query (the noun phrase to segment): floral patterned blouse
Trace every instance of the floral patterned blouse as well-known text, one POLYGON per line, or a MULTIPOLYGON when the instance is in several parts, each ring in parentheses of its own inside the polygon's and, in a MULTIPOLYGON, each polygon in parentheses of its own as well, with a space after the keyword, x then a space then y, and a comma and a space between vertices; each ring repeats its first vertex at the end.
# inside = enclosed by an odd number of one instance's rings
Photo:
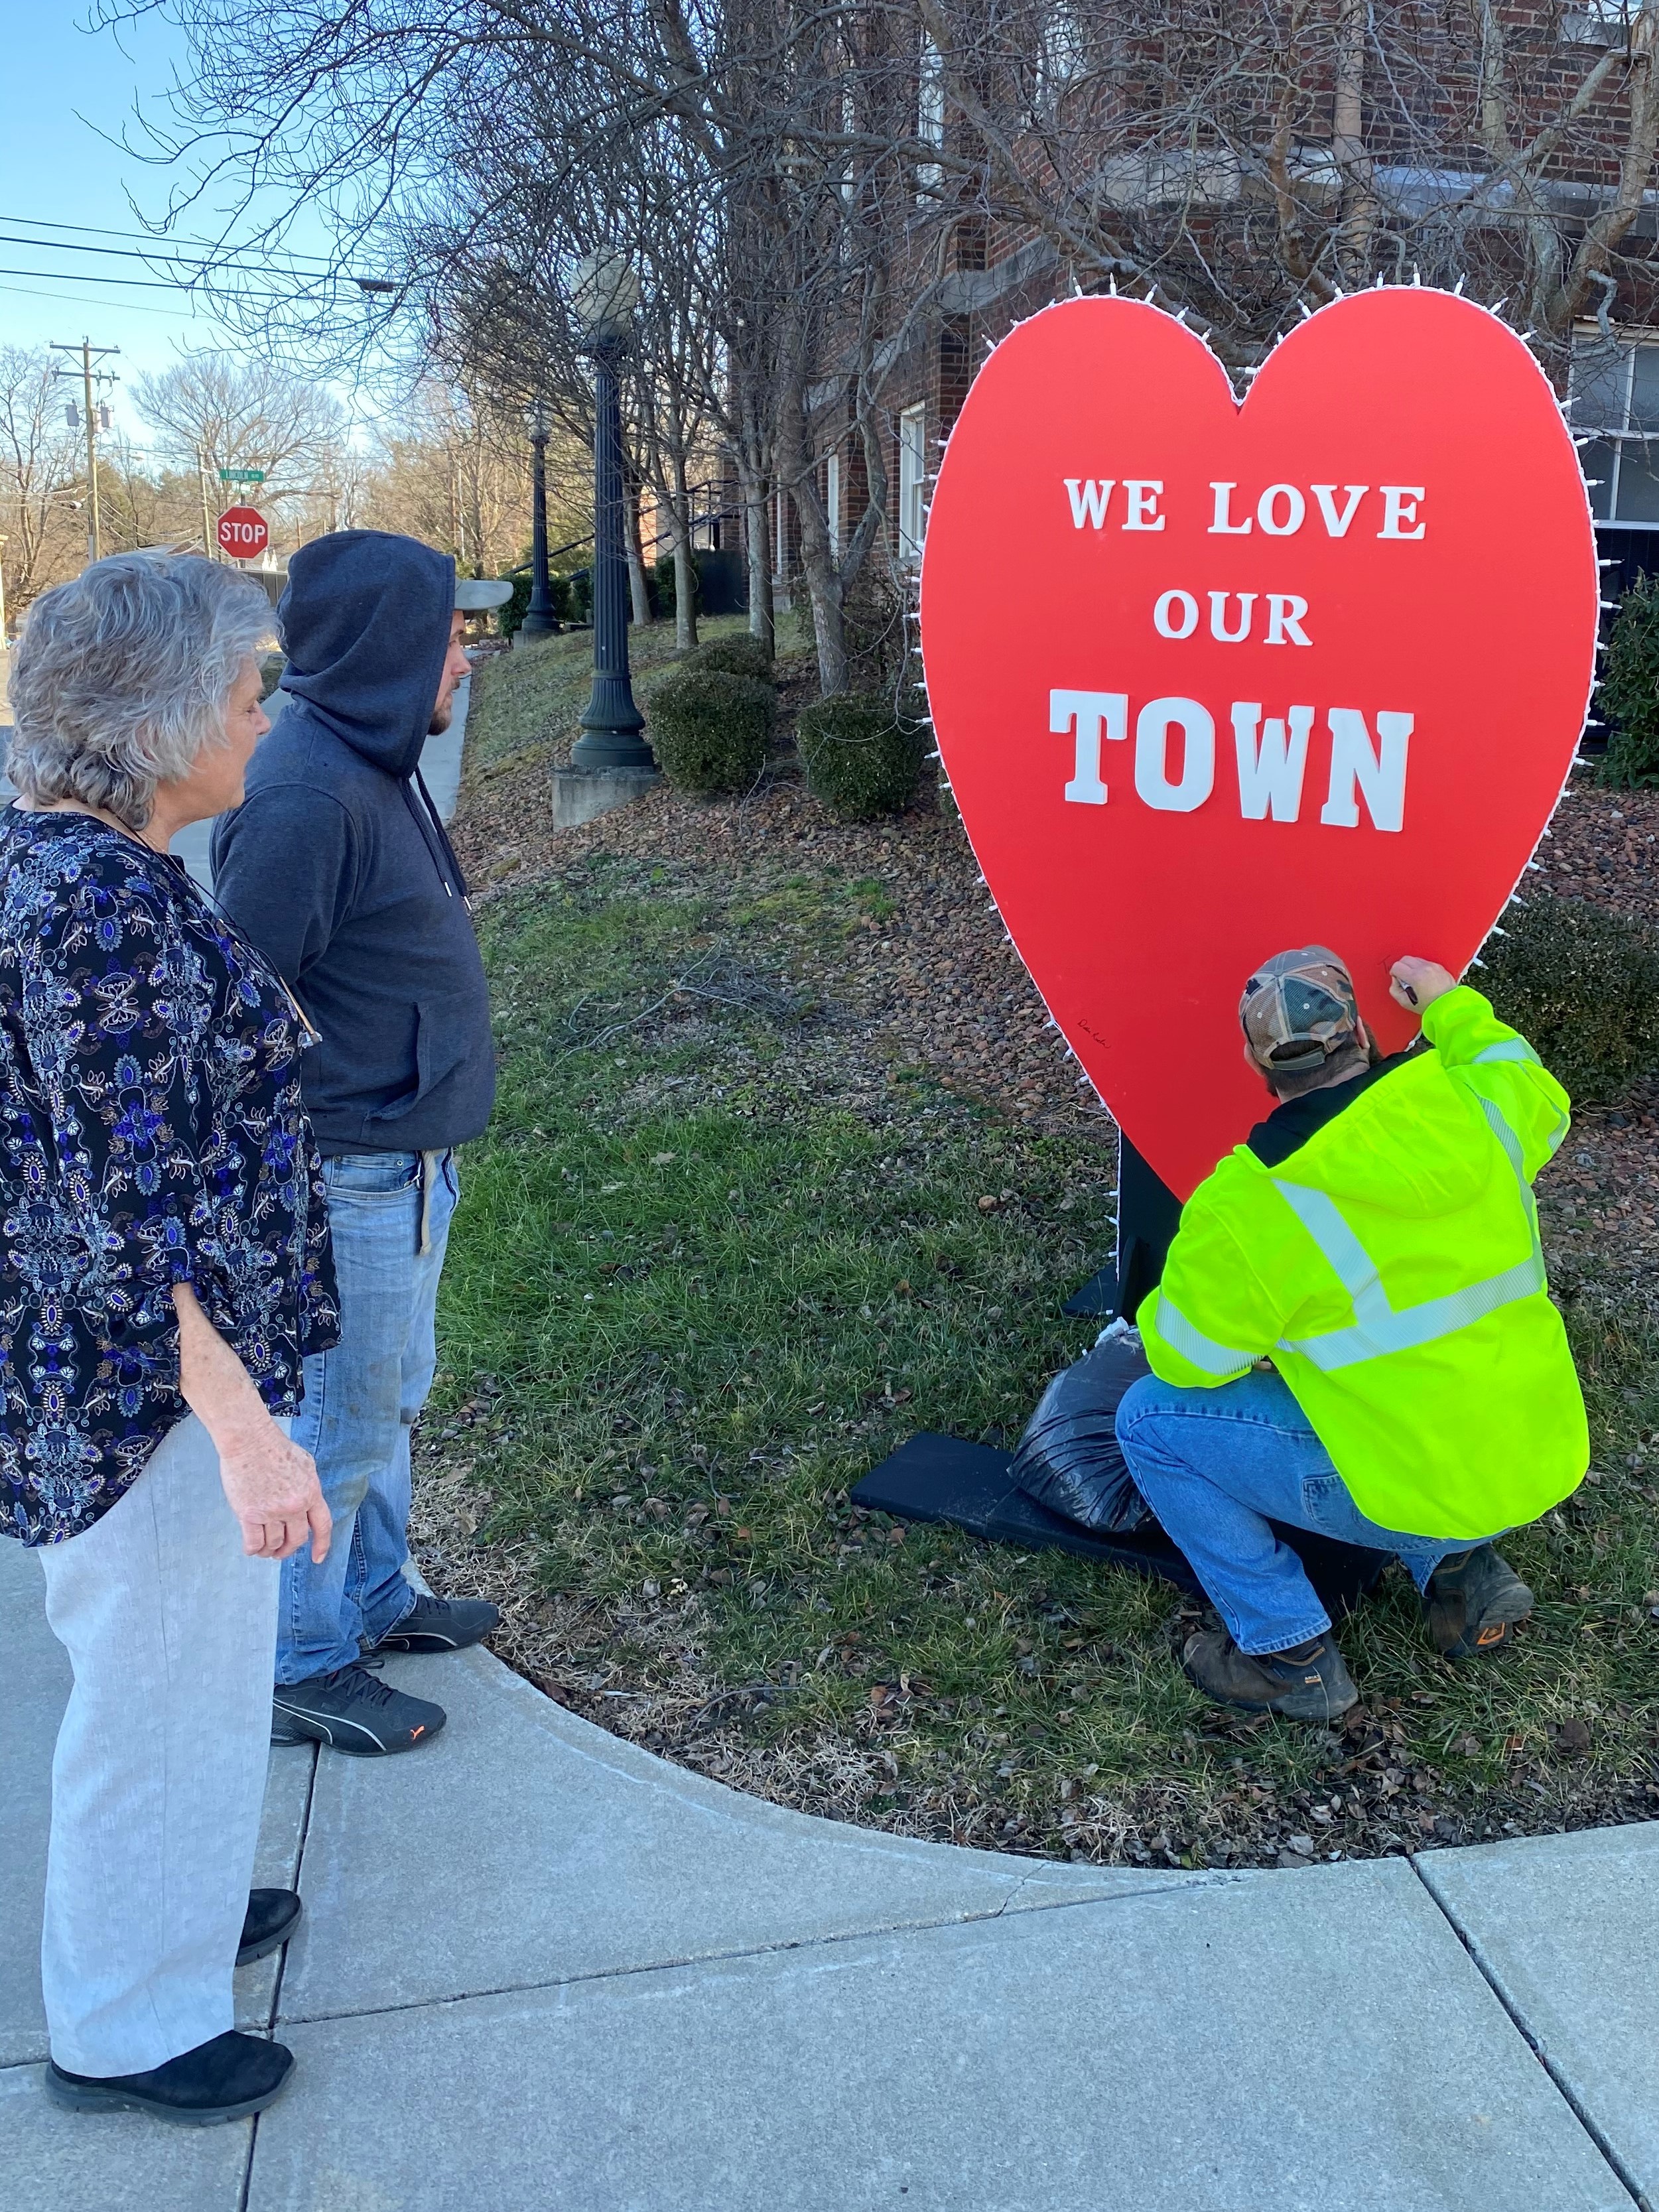
POLYGON ((293 1413, 302 1395, 301 1359, 337 1342, 337 1306, 320 1167, 301 1098, 297 1011, 268 966, 217 915, 181 865, 88 815, 12 811, 0 814, 0 1510, 6 1532, 33 1546, 72 1539, 120 1500, 167 1432, 185 1416, 173 1284, 186 1280, 275 1415, 293 1413))

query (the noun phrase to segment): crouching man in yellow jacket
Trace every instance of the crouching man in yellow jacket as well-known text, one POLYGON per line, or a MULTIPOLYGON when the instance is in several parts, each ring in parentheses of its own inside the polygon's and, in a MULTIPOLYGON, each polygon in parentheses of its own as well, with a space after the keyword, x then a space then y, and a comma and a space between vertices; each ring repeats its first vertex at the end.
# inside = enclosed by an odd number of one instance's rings
POLYGON ((1136 1486, 1191 1563, 1226 1626, 1191 1638, 1183 1662, 1197 1686, 1219 1702, 1320 1722, 1338 1717, 1358 1695, 1297 1556, 1273 1536, 1269 1520, 1395 1553, 1416 1580, 1438 1649, 1453 1659, 1500 1649, 1534 1600, 1490 1540, 1544 1513, 1577 1486, 1589 1463, 1586 1414, 1561 1320, 1548 1297, 1531 1184, 1568 1129, 1568 1097, 1522 1036, 1496 1019, 1486 1000, 1433 962, 1405 957, 1394 963, 1392 996, 1422 1013, 1423 1038, 1404 1054, 1376 1060, 1343 962, 1320 946, 1279 955, 1249 978, 1240 1008, 1248 1056, 1280 1103, 1188 1201, 1161 1281, 1137 1316, 1152 1373, 1125 1394, 1116 1431, 1136 1486))

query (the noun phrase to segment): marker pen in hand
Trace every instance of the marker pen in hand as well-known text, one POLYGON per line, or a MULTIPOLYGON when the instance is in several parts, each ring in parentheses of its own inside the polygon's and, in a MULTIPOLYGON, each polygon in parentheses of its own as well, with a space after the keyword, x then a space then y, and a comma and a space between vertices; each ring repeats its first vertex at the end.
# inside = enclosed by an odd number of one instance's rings
POLYGON ((1418 996, 1414 988, 1409 982, 1402 981, 1400 986, 1413 1006, 1418 1005, 1418 996))

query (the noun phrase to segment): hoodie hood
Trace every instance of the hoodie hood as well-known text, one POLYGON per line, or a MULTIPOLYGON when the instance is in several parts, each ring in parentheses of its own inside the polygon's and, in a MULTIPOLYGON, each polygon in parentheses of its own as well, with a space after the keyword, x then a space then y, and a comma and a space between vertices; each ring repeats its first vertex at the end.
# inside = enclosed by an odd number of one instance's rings
POLYGON ((456 592, 453 558, 407 536, 367 531, 332 532, 301 546, 290 558, 288 585, 276 609, 289 661, 279 687, 304 703, 320 723, 364 758, 400 779, 413 774, 429 729, 448 647, 456 592))

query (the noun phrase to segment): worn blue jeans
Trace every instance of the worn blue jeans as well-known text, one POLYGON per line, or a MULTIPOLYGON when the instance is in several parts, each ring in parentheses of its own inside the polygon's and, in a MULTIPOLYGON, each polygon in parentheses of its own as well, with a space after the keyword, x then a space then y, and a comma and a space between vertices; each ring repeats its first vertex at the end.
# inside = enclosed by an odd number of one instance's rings
POLYGON ((1448 1541, 1386 1531, 1362 1515, 1291 1392, 1276 1371, 1257 1370, 1216 1389, 1188 1389, 1144 1376, 1126 1393, 1116 1415, 1116 1434, 1133 1480, 1156 1518, 1190 1563, 1240 1650, 1250 1655, 1286 1650, 1332 1626, 1296 1553, 1274 1535, 1269 1519, 1355 1545, 1391 1552, 1406 1565, 1421 1591, 1441 1559, 1471 1549, 1469 1539, 1448 1541))
POLYGON ((294 1440, 313 1453, 335 1527, 327 1558, 318 1566, 306 1547, 283 1564, 276 1674, 278 1683, 295 1683, 352 1663, 402 1620, 414 1604, 415 1590, 404 1576, 410 1491, 410 1435, 435 1371, 435 1297, 458 1187, 453 1155, 377 1152, 342 1155, 323 1161, 340 1300, 342 1336, 338 1346, 304 1362, 304 1399, 292 1425, 294 1440))

